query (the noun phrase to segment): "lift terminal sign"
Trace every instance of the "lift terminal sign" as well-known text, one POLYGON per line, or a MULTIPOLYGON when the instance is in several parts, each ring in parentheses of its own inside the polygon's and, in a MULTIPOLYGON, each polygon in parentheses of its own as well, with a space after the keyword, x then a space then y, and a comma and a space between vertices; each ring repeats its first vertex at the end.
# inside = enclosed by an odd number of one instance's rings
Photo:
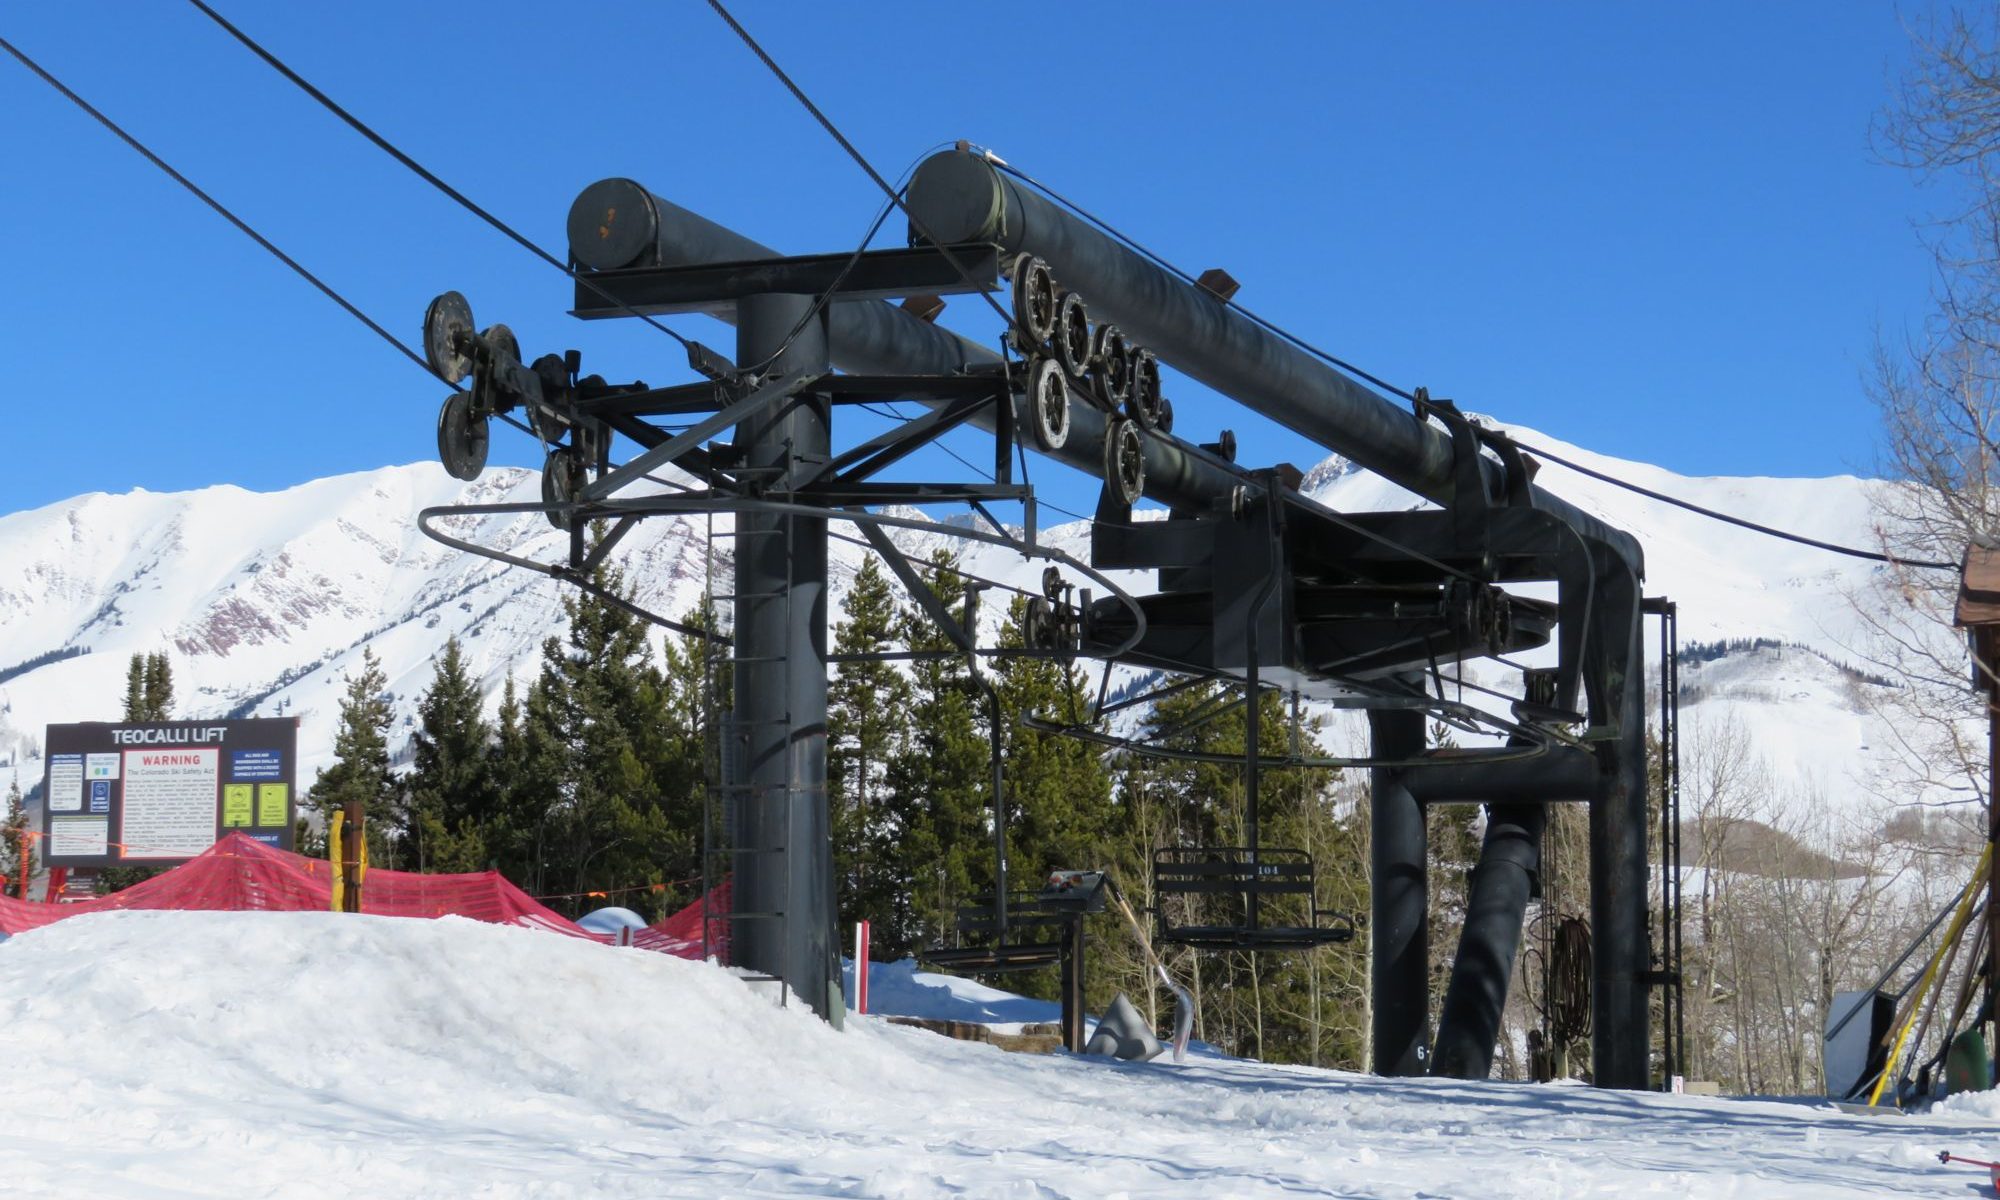
POLYGON ((45 862, 51 867, 98 867, 129 864, 174 865, 201 854, 230 832, 240 832, 275 848, 292 850, 296 817, 297 718, 185 722, 61 724, 46 727, 43 820, 45 862))

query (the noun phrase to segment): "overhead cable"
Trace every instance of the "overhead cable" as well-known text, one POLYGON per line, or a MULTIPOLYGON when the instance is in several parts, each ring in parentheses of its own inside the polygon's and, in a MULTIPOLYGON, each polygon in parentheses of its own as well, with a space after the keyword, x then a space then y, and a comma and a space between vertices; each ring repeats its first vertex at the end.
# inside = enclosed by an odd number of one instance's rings
POLYGON ((593 293, 688 348, 693 348, 693 341, 650 315, 633 309, 459 191, 366 124, 201 0, 188 0, 197 9, 330 112, 412 172, 497 231, 593 293))
POLYGON ((1019 322, 985 288, 979 287, 971 271, 948 246, 932 235, 907 204, 901 191, 889 183, 819 107, 719 0, 708 0, 709 5, 825 131, 877 186, 895 207, 903 212, 918 237, 930 244, 967 283, 975 285, 977 293, 1010 329, 1019 329, 1019 322))
POLYGON ((1960 564, 1952 562, 1917 560, 1841 545, 1779 529, 1687 501, 1580 464, 1509 437, 1509 441, 1524 452, 1643 496, 1716 520, 1769 536, 1838 554, 1874 562, 1922 569, 1960 571, 1960 564))
POLYGON ((98 109, 94 107, 12 43, 0 37, 0 47, 24 66, 177 183, 420 368, 431 378, 437 377, 421 354, 386 329, 330 285, 293 258, 98 109))

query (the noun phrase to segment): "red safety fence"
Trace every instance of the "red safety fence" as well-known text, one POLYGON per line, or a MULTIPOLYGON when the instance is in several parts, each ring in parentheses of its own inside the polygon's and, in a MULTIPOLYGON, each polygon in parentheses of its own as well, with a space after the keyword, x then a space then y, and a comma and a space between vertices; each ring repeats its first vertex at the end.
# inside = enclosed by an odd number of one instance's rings
MULTIPOLYGON (((111 895, 56 904, 36 903, 0 896, 0 932, 10 936, 85 913, 121 910, 228 911, 329 911, 331 905, 330 868, 328 862, 269 847, 239 833, 231 833, 195 859, 111 895)), ((462 874, 428 874, 369 868, 363 890, 363 914, 423 918, 454 915, 491 923, 521 926, 609 944, 625 939, 590 932, 545 906, 494 871, 462 874)), ((631 933, 629 945, 689 959, 703 958, 701 900, 655 924, 631 933)), ((708 951, 727 963, 725 923, 717 921, 708 951)), ((713 912, 728 912, 729 888, 725 883, 710 896, 713 912)))

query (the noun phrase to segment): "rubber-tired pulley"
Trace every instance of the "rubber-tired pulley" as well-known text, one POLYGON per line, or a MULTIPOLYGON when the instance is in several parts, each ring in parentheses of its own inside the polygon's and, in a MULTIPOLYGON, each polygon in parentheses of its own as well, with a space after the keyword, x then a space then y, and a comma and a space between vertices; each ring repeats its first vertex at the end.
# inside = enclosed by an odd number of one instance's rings
POLYGON ((1070 427, 1070 388, 1062 368, 1052 359, 1037 357, 1029 361, 1026 393, 1034 439, 1040 448, 1047 451, 1059 450, 1066 442, 1070 427))
POLYGON ((1063 368, 1074 378, 1083 379, 1089 370, 1093 339, 1086 309, 1080 297, 1073 293, 1064 294, 1058 305, 1056 326, 1053 334, 1054 348, 1063 368))
POLYGON ((571 424, 557 406, 558 401, 566 398, 569 394, 567 365, 561 356, 549 354, 537 359, 530 369, 540 382, 543 402, 529 406, 529 423, 536 436, 545 443, 552 443, 560 440, 568 431, 571 424))
POLYGON ((1144 477, 1143 436, 1137 425, 1129 420, 1113 418, 1107 431, 1105 445, 1105 483, 1112 496, 1126 507, 1136 504, 1143 494, 1144 477))
POLYGON ((1141 348, 1133 352, 1130 368, 1130 388, 1124 404, 1127 414, 1143 428, 1152 429, 1162 426, 1164 400, 1158 359, 1152 351, 1141 348))
POLYGON ((1055 641, 1054 622, 1050 602, 1040 597, 1030 597, 1026 604, 1022 628, 1023 640, 1029 649, 1052 649, 1055 641))
MULTIPOLYGON (((572 504, 579 499, 586 482, 587 475, 583 458, 574 448, 559 447, 549 453, 543 469, 541 484, 542 497, 545 504, 562 505, 572 504)), ((552 508, 546 515, 551 525, 558 529, 567 530, 572 527, 572 517, 568 512, 552 508)))
POLYGON ((437 439, 440 460, 449 475, 464 482, 478 479, 487 459, 489 436, 488 422, 485 417, 473 415, 470 394, 458 391, 447 399, 441 409, 438 422, 437 439))
POLYGON ((433 299, 426 310, 423 332, 423 347, 427 364, 438 377, 453 385, 459 384, 471 373, 473 364, 467 344, 473 332, 473 323, 468 301, 456 290, 443 293, 433 299))
POLYGON ((1054 330, 1057 316, 1058 298, 1054 279, 1046 263, 1032 256, 1022 256, 1015 265, 1012 288, 1013 316, 1017 326, 1016 333, 1028 343, 1021 349, 1028 351, 1045 344, 1054 330))
POLYGON ((1104 411, 1116 411, 1128 399, 1132 379, 1130 350, 1126 339, 1116 326, 1107 323, 1099 326, 1093 338, 1092 364, 1090 378, 1094 397, 1104 411))
POLYGON ((518 340, 506 324, 497 323, 480 332, 480 339, 496 359, 516 363, 520 363, 520 350, 518 340))

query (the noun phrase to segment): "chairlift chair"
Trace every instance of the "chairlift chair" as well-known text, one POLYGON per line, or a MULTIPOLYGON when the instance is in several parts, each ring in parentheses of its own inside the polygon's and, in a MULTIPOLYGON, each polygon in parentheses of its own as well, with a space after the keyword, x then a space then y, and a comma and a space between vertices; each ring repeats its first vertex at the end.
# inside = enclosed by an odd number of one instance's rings
POLYGON ((1200 949, 1263 951, 1296 951, 1349 941, 1357 933, 1353 916, 1318 908, 1312 856, 1300 849, 1271 847, 1175 847, 1155 850, 1152 867, 1158 941, 1200 949), (1181 922, 1171 918, 1169 901, 1179 897, 1220 897, 1233 897, 1240 919, 1230 922, 1204 922, 1199 915, 1181 922), (1277 901, 1277 923, 1265 924, 1262 919, 1268 901, 1277 901))

